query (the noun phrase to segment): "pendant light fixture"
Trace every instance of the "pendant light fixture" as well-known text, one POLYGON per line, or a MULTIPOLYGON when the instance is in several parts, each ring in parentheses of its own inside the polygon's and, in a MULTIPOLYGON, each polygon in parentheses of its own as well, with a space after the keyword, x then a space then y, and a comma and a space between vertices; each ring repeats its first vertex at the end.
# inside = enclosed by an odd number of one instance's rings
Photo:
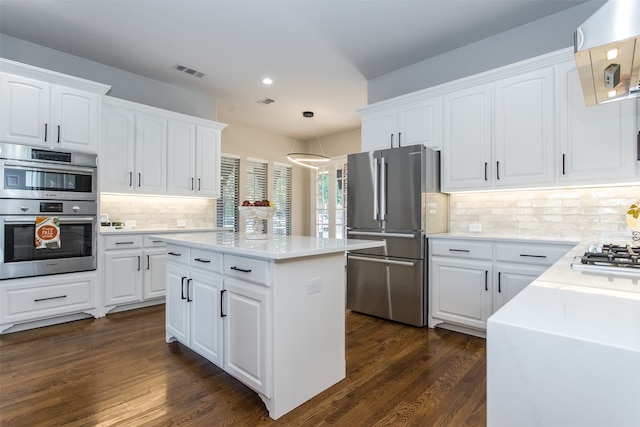
MULTIPOLYGON (((290 153, 287 154, 287 159, 299 165, 313 169, 319 169, 316 163, 326 162, 330 161, 329 157, 325 156, 323 150, 319 137, 317 135, 316 138, 321 154, 313 153, 312 149, 307 153, 294 151, 297 140, 294 143, 290 153)), ((304 111, 302 114, 304 118, 308 119, 308 125, 309 135, 311 135, 311 120, 314 116, 314 113, 310 111, 304 111)), ((310 146, 311 148, 314 142, 310 142, 310 146)))

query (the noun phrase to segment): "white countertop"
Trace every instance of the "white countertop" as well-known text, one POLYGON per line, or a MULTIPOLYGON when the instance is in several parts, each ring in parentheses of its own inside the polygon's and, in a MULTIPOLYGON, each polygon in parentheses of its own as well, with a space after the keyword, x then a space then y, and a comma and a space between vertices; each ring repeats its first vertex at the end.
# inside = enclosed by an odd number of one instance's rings
POLYGON ((470 233, 443 233, 427 234, 425 238, 432 239, 452 239, 492 241, 499 241, 519 243, 525 242, 530 243, 561 244, 577 244, 579 241, 572 239, 568 239, 554 235, 537 233, 536 235, 526 234, 519 234, 507 233, 503 234, 499 233, 470 233))
POLYGON ((159 229, 133 228, 125 228, 105 227, 101 227, 100 232, 101 235, 126 234, 164 234, 171 233, 171 234, 184 233, 219 232, 223 231, 228 232, 233 232, 233 228, 224 228, 220 227, 210 228, 163 228, 159 229))
POLYGON ((280 260, 344 252, 354 250, 384 246, 384 241, 325 238, 319 238, 304 236, 283 236, 275 235, 263 240, 248 240, 246 235, 241 233, 219 232, 206 232, 208 233, 172 234, 162 234, 153 237, 167 242, 167 243, 245 256, 274 260, 280 260))

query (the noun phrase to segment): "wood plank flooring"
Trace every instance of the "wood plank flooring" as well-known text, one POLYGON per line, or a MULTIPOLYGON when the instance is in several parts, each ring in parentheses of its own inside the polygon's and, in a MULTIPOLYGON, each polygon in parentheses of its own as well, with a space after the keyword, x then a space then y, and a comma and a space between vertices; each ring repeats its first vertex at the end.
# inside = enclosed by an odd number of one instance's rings
POLYGON ((439 329, 415 328, 347 311, 347 378, 276 421, 271 419, 258 395, 203 358, 180 344, 164 342, 164 305, 113 314, 101 319, 90 319, 0 336, 0 426, 28 426, 362 426, 486 426, 486 347, 483 339, 439 329))

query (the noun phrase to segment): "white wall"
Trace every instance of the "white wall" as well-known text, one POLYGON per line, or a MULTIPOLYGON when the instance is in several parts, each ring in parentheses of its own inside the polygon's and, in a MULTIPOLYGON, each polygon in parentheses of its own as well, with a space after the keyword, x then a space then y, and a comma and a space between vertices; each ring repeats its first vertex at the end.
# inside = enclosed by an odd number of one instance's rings
POLYGON ((583 4, 471 44, 383 75, 368 81, 368 104, 373 103, 459 79, 568 47, 573 45, 573 35, 576 29, 588 17, 603 4, 605 0, 592 0, 583 4))
POLYGON ((111 86, 110 96, 211 120, 217 120, 216 99, 214 94, 207 94, 184 89, 122 70, 19 39, 0 33, 0 56, 4 58, 46 69, 106 84, 111 86))

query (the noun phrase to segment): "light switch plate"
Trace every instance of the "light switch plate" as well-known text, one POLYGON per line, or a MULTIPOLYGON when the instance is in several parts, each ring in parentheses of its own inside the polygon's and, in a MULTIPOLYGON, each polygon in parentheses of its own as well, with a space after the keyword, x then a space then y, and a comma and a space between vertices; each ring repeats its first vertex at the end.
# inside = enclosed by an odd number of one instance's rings
POLYGON ((469 224, 469 232, 481 232, 482 230, 482 225, 480 224, 469 224))

